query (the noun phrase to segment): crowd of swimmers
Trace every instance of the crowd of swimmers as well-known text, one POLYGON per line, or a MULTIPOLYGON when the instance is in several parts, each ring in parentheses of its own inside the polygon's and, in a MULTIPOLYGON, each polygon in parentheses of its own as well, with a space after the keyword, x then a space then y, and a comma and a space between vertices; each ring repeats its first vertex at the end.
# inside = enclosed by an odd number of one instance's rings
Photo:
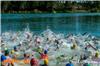
MULTIPOLYGON (((2 48, 4 50, 0 50, 1 62, 1 66, 11 66, 9 65, 14 66, 16 66, 16 63, 18 63, 22 62, 23 64, 27 64, 31 66, 49 66, 49 56, 48 52, 50 48, 49 44, 50 45, 55 47, 55 50, 54 51, 58 50, 61 46, 62 45, 64 44, 64 41, 63 42, 61 37, 63 36, 59 37, 61 39, 56 38, 58 37, 52 34, 54 33, 48 35, 48 37, 47 35, 45 39, 44 37, 46 36, 43 37, 44 43, 46 45, 48 45, 44 47, 46 48, 42 47, 44 48, 39 47, 43 44, 41 37, 37 36, 36 35, 35 40, 30 33, 26 33, 26 36, 25 41, 21 42, 18 42, 20 43, 12 48, 14 49, 12 49, 8 47, 2 48), (23 52, 21 57, 23 58, 17 58, 19 57, 18 54, 19 56, 18 52, 19 50, 23 52), (29 49, 31 49, 32 53, 28 53, 24 51, 27 51, 29 49), (39 55, 38 59, 36 56, 35 56, 37 52, 38 55, 37 56, 39 55), (36 50, 32 50, 33 47, 33 49, 37 48, 36 50), (25 49, 21 49, 23 48, 25 47, 25 49), (27 46, 29 48, 26 48, 27 46), (53 42, 53 46, 52 44, 53 42), (26 47, 25 46, 26 43, 26 47), (18 48, 19 47, 21 48, 18 48)), ((78 46, 81 46, 79 41, 82 39, 82 38, 77 41, 79 39, 75 40, 77 39, 73 40, 73 38, 74 36, 71 34, 69 34, 66 38, 65 36, 63 40, 69 40, 67 41, 71 44, 68 45, 72 44, 73 45, 69 47, 73 50, 77 48, 78 44, 80 45, 78 46), (70 38, 71 36, 71 40, 70 38)), ((91 44, 87 43, 89 44, 85 47, 84 48, 85 51, 87 51, 88 47, 91 47, 96 51, 98 50, 98 48, 94 48, 91 44)), ((69 60, 69 62, 66 62, 65 66, 74 66, 74 63, 69 60)), ((84 60, 88 58, 88 56, 84 55, 80 57, 80 61, 84 60)), ((95 58, 99 58, 99 53, 100 52, 95 52, 95 58)), ((81 66, 90 66, 90 65, 89 63, 85 63, 81 66)), ((13 40, 11 40, 12 42, 15 41, 16 43, 16 38, 18 37, 13 37, 13 40)), ((94 42, 96 42, 96 39, 94 38, 91 40, 94 42)), ((2 38, 1 44, 3 45, 4 42, 2 38)), ((85 40, 81 40, 84 41, 89 40, 87 39, 85 40)), ((45 35, 47 34, 46 32, 45 35)))
POLYGON ((1 57, 1 66, 7 66, 12 65, 10 66, 15 66, 14 63, 23 62, 25 64, 29 64, 31 66, 48 66, 48 57, 47 50, 44 50, 44 52, 39 52, 40 56, 40 58, 38 59, 34 57, 34 53, 32 53, 31 57, 28 53, 24 53, 23 56, 24 58, 22 60, 18 60, 17 58, 17 54, 12 54, 17 51, 16 49, 12 51, 8 51, 10 50, 6 48, 3 52, 2 50, 1 57), (39 62, 39 60, 42 60, 43 62, 41 65, 39 62))

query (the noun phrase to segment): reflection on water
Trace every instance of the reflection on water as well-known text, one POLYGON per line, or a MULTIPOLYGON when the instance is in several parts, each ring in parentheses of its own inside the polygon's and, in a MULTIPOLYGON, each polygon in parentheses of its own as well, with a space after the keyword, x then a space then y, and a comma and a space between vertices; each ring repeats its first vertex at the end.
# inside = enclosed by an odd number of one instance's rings
POLYGON ((68 32, 77 33, 82 33, 86 32, 90 33, 94 35, 100 36, 100 28, 99 30, 100 26, 100 13, 81 13, 67 14, 61 13, 59 14, 2 14, 1 17, 1 23, 2 21, 1 26, 2 24, 1 29, 2 33, 3 32, 11 30, 12 31, 17 31, 24 30, 24 29, 28 23, 29 25, 29 27, 31 31, 37 32, 39 33, 41 31, 45 30, 47 26, 49 26, 51 30, 55 31, 55 32, 70 33, 68 32))

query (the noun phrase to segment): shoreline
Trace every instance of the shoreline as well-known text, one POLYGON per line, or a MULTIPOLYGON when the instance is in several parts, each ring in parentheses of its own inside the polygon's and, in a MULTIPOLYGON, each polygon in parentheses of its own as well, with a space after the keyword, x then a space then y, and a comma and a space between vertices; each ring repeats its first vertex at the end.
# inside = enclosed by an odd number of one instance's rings
POLYGON ((47 13, 51 14, 54 13, 52 14, 61 13, 100 13, 100 11, 96 11, 92 12, 84 10, 76 10, 74 11, 50 11, 52 12, 46 11, 35 11, 37 12, 33 11, 14 11, 2 12, 1 10, 1 14, 23 14, 21 13, 26 14, 33 14, 31 13, 36 14, 40 14, 44 13, 45 14, 49 14, 47 13))

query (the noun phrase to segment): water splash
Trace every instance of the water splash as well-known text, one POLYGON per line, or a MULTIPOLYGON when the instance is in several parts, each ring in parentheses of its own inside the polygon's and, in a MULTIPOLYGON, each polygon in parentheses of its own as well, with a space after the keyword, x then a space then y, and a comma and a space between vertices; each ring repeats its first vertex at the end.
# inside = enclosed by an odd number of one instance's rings
MULTIPOLYGON (((49 49, 49 53, 48 54, 51 58, 55 59, 62 56, 63 54, 67 59, 68 60, 72 57, 77 55, 79 58, 79 55, 82 55, 80 54, 85 52, 84 49, 87 43, 88 46, 88 42, 94 47, 96 48, 96 46, 93 42, 92 38, 89 36, 88 35, 90 34, 82 35, 83 34, 75 35, 68 35, 67 39, 66 36, 67 35, 60 33, 58 34, 53 32, 50 28, 48 28, 42 32, 40 34, 36 35, 31 32, 29 28, 29 26, 28 24, 24 31, 14 32, 8 32, 2 33, 0 41, 1 40, 2 40, 1 44, 2 46, 1 50, 4 50, 4 48, 9 48, 11 51, 15 45, 16 46, 20 49, 18 49, 19 51, 17 52, 21 55, 24 54, 25 53, 29 53, 31 54, 34 49, 35 52, 35 48, 40 47, 40 45, 42 49, 49 49), (77 45, 77 49, 73 50, 70 48, 74 45, 72 44, 76 44, 77 45)), ((97 44, 98 48, 98 51, 100 51, 100 44, 99 46, 100 40, 97 40, 98 46, 97 44)), ((87 49, 92 52, 93 50, 95 53, 95 50, 91 49, 87 49)), ((19 56, 21 57, 23 56, 19 56)))

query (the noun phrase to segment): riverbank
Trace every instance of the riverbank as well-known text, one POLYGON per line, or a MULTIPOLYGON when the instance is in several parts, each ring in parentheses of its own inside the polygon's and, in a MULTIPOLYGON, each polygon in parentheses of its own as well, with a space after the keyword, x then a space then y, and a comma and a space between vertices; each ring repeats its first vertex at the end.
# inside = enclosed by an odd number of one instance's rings
POLYGON ((92 2, 88 1, 77 2, 75 1, 67 1, 63 2, 57 1, 40 1, 42 2, 38 1, 12 1, 14 2, 8 1, 10 2, 6 1, 2 1, 1 4, 1 13, 78 13, 76 12, 80 13, 89 12, 89 13, 96 12, 100 12, 100 1, 90 1, 92 2))
POLYGON ((39 13, 39 14, 44 13, 48 14, 46 13, 55 13, 53 14, 58 13, 100 13, 100 10, 99 10, 95 12, 96 11, 92 11, 80 10, 75 10, 69 11, 71 10, 58 11, 52 10, 54 11, 42 11, 38 10, 35 10, 31 11, 9 11, 7 12, 1 11, 2 14, 23 14, 21 13, 26 14, 35 14, 39 13))

